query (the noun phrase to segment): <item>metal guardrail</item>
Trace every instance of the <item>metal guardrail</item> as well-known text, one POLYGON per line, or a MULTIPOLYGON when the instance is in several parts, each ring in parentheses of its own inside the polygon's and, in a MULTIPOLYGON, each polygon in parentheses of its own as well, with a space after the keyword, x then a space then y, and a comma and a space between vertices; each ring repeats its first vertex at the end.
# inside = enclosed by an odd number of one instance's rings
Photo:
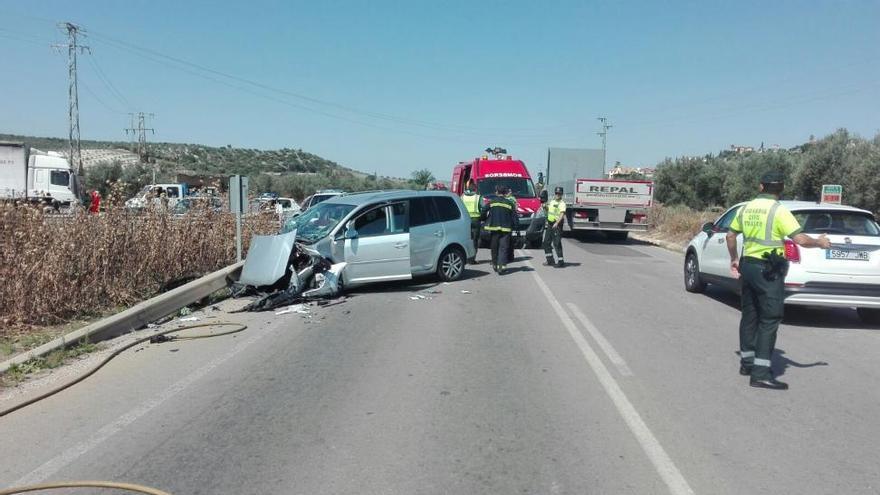
POLYGON ((219 270, 172 290, 140 303, 122 312, 86 326, 29 351, 20 354, 0 363, 0 373, 4 373, 11 367, 82 341, 95 342, 112 338, 144 327, 151 322, 175 312, 181 308, 206 297, 212 293, 227 286, 230 279, 236 280, 245 262, 240 262, 219 270))

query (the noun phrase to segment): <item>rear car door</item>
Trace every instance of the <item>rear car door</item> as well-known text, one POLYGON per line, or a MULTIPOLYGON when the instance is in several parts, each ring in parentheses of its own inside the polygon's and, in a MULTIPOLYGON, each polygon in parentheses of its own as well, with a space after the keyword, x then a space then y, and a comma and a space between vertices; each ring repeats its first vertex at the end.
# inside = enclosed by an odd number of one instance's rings
POLYGON ((459 206, 453 198, 449 196, 434 196, 433 200, 438 211, 439 219, 443 222, 444 234, 437 248, 435 259, 438 259, 441 252, 451 241, 452 237, 463 246, 467 246, 470 240, 470 218, 468 217, 466 223, 462 220, 464 216, 459 206), (466 229, 461 227, 466 224, 466 229), (461 233, 465 233, 462 239, 461 233))
MULTIPOLYGON (((742 205, 739 205, 732 208, 719 218, 714 225, 713 232, 703 244, 700 262, 702 272, 713 276, 727 278, 733 280, 730 271, 730 258, 727 247, 726 240, 726 236, 729 231, 729 227, 742 205)), ((740 234, 737 238, 737 253, 741 252, 742 238, 740 234)))
POLYGON ((409 199, 410 211, 409 220, 410 218, 411 264, 413 271, 427 271, 431 270, 439 256, 438 245, 443 240, 444 234, 443 224, 440 220, 432 196, 422 196, 409 199))
POLYGON ((344 270, 346 283, 359 283, 411 279, 410 256, 410 236, 407 223, 407 206, 405 202, 368 208, 357 214, 347 225, 343 232, 345 237, 344 248, 344 258, 348 264, 344 270))

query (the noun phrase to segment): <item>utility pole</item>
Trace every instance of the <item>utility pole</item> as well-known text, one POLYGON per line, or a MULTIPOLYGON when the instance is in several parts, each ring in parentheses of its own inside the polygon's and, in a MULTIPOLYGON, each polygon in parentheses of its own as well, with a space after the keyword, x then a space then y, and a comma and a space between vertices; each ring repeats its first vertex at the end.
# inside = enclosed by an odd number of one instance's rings
POLYGON ((68 38, 68 44, 57 44, 52 46, 58 49, 67 47, 68 51, 69 75, 69 150, 68 157, 78 176, 83 176, 83 165, 81 152, 79 118, 77 76, 77 53, 90 52, 89 47, 78 44, 77 36, 83 33, 82 28, 70 22, 62 22, 57 25, 62 31, 66 31, 68 38))
POLYGON ((603 164, 603 175, 607 173, 606 142, 607 132, 612 126, 606 117, 602 116, 597 118, 601 123, 602 130, 596 134, 602 138, 603 164))
MULTIPOLYGON (((139 112, 136 114, 130 112, 131 120, 131 127, 125 129, 126 134, 132 133, 132 138, 136 133, 138 138, 137 153, 141 163, 146 164, 148 159, 148 154, 146 136, 146 132, 149 131, 155 134, 155 128, 147 128, 145 122, 147 117, 153 118, 155 114, 149 113, 139 112), (137 127, 135 127, 135 117, 137 117, 137 127)), ((153 183, 155 183, 155 179, 156 171, 154 166, 153 171, 153 183)))

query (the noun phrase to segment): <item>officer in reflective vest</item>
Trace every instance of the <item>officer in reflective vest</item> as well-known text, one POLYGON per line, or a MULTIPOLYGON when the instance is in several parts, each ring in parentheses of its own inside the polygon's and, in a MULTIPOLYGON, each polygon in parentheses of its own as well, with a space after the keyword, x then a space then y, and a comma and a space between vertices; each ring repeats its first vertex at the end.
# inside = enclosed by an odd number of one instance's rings
POLYGON ((562 198, 563 194, 563 187, 556 187, 554 199, 550 200, 544 205, 546 216, 546 223, 543 238, 543 247, 546 259, 545 266, 552 266, 563 267, 564 263, 563 250, 561 240, 562 225, 565 217, 566 205, 562 198), (554 264, 554 258, 553 249, 556 249, 557 260, 554 264))
POLYGON ((490 197, 489 202, 483 206, 482 212, 486 219, 485 228, 491 235, 491 253, 493 268, 500 276, 505 273, 509 259, 509 246, 511 234, 516 221, 516 213, 515 206, 504 196, 505 188, 499 184, 496 188, 496 194, 490 197))
POLYGON ((514 223, 508 248, 508 260, 515 260, 514 252, 515 246, 520 238, 520 231, 518 227, 518 214, 519 206, 516 198, 514 195, 510 186, 506 185, 504 188, 504 196, 513 206, 513 211, 517 212, 514 218, 514 223), (514 237, 513 233, 517 233, 516 237, 514 237))
POLYGON ((788 385, 775 379, 771 371, 771 359, 776 340, 778 327, 783 317, 785 292, 784 283, 789 264, 784 255, 784 239, 787 237, 800 246, 807 248, 817 247, 827 249, 832 245, 824 234, 815 239, 803 233, 798 222, 789 210, 778 201, 784 189, 783 175, 779 172, 769 172, 762 177, 759 196, 742 207, 731 223, 726 239, 731 262, 731 272, 735 279, 741 277, 740 374, 750 376, 750 386, 784 391, 788 385), (743 250, 741 258, 737 250, 737 234, 743 234, 743 250))
POLYGON ((461 198, 471 219, 471 238, 473 242, 475 255, 471 260, 475 262, 476 252, 479 246, 481 222, 481 215, 482 197, 476 193, 473 180, 469 180, 464 193, 461 198))

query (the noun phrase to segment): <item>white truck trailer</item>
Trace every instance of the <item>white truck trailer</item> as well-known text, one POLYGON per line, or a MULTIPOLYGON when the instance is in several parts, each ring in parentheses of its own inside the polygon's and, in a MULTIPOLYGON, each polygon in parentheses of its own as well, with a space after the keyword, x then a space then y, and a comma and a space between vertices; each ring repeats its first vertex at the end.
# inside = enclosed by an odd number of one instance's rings
POLYGON ((61 206, 66 207, 79 202, 79 181, 66 158, 58 152, 44 152, 28 147, 24 143, 0 141, 0 200, 12 201, 14 200, 38 203, 44 201, 53 202, 57 201, 61 206))
POLYGON ((653 182, 643 180, 627 180, 607 179, 604 167, 602 150, 559 148, 549 148, 547 167, 547 189, 551 197, 557 185, 563 187, 566 204, 566 222, 571 230, 591 230, 602 231, 609 239, 624 240, 631 231, 645 231, 649 228, 648 213, 653 201, 653 182))

